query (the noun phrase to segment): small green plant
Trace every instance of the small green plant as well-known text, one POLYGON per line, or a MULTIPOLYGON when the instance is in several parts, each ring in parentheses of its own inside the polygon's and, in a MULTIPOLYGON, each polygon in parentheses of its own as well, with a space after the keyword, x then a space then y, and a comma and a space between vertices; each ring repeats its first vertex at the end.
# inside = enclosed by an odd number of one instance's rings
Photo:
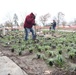
POLYGON ((51 58, 47 60, 47 63, 51 66, 55 65, 54 64, 54 58, 51 58))
POLYGON ((41 58, 41 54, 39 53, 37 53, 37 58, 40 59, 41 58))
POLYGON ((56 45, 54 44, 50 47, 52 47, 52 49, 56 49, 56 45))
POLYGON ((33 53, 34 47, 30 47, 29 49, 29 53, 33 53))
POLYGON ((19 54, 20 55, 22 55, 22 51, 20 49, 19 54))
POLYGON ((62 55, 60 54, 62 54, 62 50, 58 50, 58 54, 62 55))
POLYGON ((38 52, 41 52, 42 50, 42 46, 38 46, 37 48, 38 52))
POLYGON ((51 30, 52 37, 53 35, 54 37, 55 30, 51 30))
POLYGON ((62 55, 57 55, 55 59, 55 65, 59 67, 63 67, 64 63, 65 63, 64 59, 62 55))
POLYGON ((24 50, 25 49, 25 45, 22 45, 21 48, 21 50, 24 50))
POLYGON ((18 49, 19 49, 19 46, 15 44, 11 46, 11 52, 13 52, 18 49))
POLYGON ((69 51, 69 53, 68 54, 70 59, 76 58, 75 57, 76 55, 74 51, 69 51))
POLYGON ((47 50, 46 53, 49 57, 54 57, 56 55, 55 52, 56 51, 47 50))
POLYGON ((64 48, 63 47, 63 45, 62 44, 58 44, 57 48, 60 49, 64 48))
POLYGON ((40 59, 40 58, 46 60, 46 59, 45 55, 39 52, 37 54, 37 58, 40 59))
POLYGON ((45 51, 50 50, 51 47, 48 45, 46 45, 45 47, 44 45, 45 51))

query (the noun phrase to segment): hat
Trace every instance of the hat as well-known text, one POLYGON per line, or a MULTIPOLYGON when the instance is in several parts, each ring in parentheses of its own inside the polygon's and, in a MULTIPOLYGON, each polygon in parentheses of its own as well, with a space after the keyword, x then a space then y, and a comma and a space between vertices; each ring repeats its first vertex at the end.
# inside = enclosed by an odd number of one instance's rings
POLYGON ((34 15, 33 11, 32 13, 31 11, 30 15, 34 15))

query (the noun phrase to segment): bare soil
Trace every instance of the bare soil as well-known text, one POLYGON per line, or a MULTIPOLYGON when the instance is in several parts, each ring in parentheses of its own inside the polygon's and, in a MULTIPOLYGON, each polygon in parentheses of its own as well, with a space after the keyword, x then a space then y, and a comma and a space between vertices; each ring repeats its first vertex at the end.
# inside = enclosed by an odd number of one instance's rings
POLYGON ((22 52, 24 53, 20 56, 14 52, 13 54, 10 50, 10 47, 3 47, 0 43, 0 52, 1 52, 0 56, 2 56, 3 55, 8 57, 12 60, 20 67, 21 67, 21 69, 25 71, 28 75, 76 75, 76 71, 67 70, 69 71, 67 71, 59 68, 53 67, 48 66, 45 62, 46 61, 44 61, 41 59, 37 59, 35 54, 31 53, 30 54, 27 50, 27 52, 22 52))
POLYGON ((29 51, 25 52, 23 52, 25 53, 20 56, 14 52, 14 53, 11 52, 9 47, 3 47, 0 43, 0 53, 1 51, 3 55, 9 57, 11 59, 19 66, 29 75, 50 75, 53 70, 54 69, 51 69, 42 59, 38 59, 34 56, 36 55, 32 53, 27 52, 29 51))
MULTIPOLYGON (((18 52, 11 52, 10 47, 3 47, 0 43, 0 53, 1 51, 3 55, 8 57, 12 60, 19 66, 22 68, 20 69, 22 69, 29 75, 76 75, 76 70, 74 71, 68 70, 68 71, 58 68, 54 66, 55 67, 49 67, 51 66, 47 65, 45 61, 41 59, 37 59, 36 54, 34 53, 29 53, 28 51, 24 51, 22 54, 22 55, 19 56, 17 53, 18 52)), ((60 37, 60 35, 56 36, 59 37, 60 37)))

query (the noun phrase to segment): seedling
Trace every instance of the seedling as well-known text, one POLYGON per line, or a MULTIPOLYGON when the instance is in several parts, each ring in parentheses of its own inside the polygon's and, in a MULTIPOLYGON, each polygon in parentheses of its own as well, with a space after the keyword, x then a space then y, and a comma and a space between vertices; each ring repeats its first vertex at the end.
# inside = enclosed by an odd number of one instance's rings
POLYGON ((39 59, 41 58, 41 54, 39 52, 37 55, 38 60, 39 59))
POLYGON ((19 55, 22 55, 22 51, 19 51, 19 55))
POLYGON ((49 60, 48 58, 48 64, 51 66, 55 65, 54 64, 54 58, 50 58, 49 60))
POLYGON ((62 54, 62 50, 59 50, 58 53, 61 54, 62 54))

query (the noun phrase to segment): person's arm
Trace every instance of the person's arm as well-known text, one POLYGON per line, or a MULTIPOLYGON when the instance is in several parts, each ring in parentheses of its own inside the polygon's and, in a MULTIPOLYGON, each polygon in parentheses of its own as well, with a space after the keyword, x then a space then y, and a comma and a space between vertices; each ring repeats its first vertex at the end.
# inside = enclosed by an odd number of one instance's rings
POLYGON ((35 20, 35 18, 32 22, 32 25, 36 25, 35 20))
POLYGON ((35 25, 35 16, 34 15, 32 16, 28 16, 26 17, 26 21, 30 24, 35 25))

